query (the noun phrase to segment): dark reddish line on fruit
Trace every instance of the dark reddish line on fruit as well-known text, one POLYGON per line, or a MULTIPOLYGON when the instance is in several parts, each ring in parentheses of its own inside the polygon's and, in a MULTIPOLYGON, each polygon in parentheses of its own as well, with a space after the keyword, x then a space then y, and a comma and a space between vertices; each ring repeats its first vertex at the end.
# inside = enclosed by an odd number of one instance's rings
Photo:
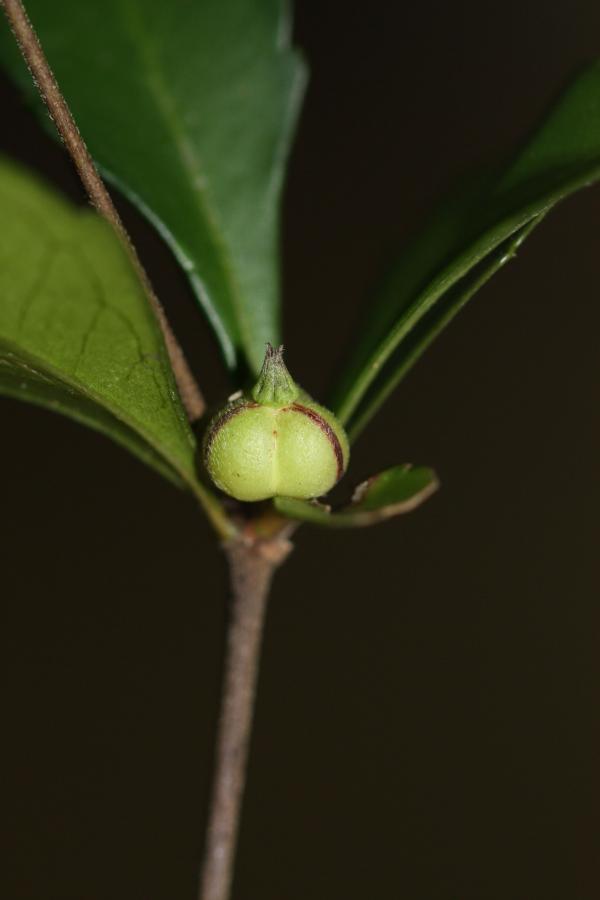
POLYGON ((294 403, 286 409, 298 411, 305 415, 321 428, 330 442, 336 459, 337 467, 337 478, 340 479, 344 472, 344 463, 342 447, 335 433, 327 421, 312 409, 297 403, 294 403))
POLYGON ((237 405, 226 408, 220 417, 211 424, 209 433, 207 435, 204 447, 204 458, 206 462, 210 453, 210 450, 218 432, 228 421, 244 410, 259 407, 258 403, 251 401, 242 401, 237 405))

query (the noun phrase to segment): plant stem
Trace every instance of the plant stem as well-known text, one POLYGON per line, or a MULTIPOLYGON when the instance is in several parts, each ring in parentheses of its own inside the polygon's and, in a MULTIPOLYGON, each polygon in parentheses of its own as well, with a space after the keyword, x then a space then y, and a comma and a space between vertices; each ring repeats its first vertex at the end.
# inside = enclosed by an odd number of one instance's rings
POLYGON ((216 744, 215 768, 199 896, 199 900, 229 900, 233 877, 235 855, 253 714, 261 645, 269 590, 276 567, 282 563, 291 549, 289 542, 281 537, 266 541, 247 542, 241 539, 230 541, 225 546, 229 562, 232 592, 220 716, 216 744))
POLYGON ((154 292, 146 272, 78 129, 66 101, 61 92, 21 0, 0 0, 8 19, 20 49, 38 90, 61 137, 76 167, 81 180, 94 206, 113 228, 125 249, 137 273, 162 332, 172 368, 182 400, 191 422, 200 418, 205 408, 204 400, 179 344, 170 326, 163 308, 154 292))

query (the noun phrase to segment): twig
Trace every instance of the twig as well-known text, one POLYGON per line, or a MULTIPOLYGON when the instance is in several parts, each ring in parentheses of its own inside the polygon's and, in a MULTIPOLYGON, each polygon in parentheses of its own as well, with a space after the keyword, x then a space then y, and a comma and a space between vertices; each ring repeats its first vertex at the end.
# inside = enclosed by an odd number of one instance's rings
POLYGON ((134 267, 161 329, 173 371, 183 403, 191 421, 199 419, 205 408, 203 397, 168 321, 163 308, 155 294, 143 266, 109 194, 102 180, 55 79, 36 34, 21 0, 0 0, 5 11, 18 44, 39 92, 76 167, 82 182, 98 212, 109 222, 123 245, 134 267))
POLYGON ((232 592, 220 720, 217 733, 215 768, 199 900, 228 900, 232 884, 235 854, 253 713, 261 643, 269 589, 275 569, 288 556, 291 546, 283 537, 249 544, 238 538, 225 545, 230 565, 232 592))

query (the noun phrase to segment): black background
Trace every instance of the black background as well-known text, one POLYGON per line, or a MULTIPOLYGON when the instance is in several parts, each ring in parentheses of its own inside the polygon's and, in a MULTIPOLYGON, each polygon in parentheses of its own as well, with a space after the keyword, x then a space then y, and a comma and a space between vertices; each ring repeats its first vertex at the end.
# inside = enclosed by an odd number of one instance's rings
MULTIPOLYGON (((599 449, 600 189, 564 202, 426 355, 356 447, 350 480, 406 460, 435 464, 443 490, 413 516, 356 534, 300 530, 295 552, 277 578, 269 615, 235 889, 235 900, 371 900, 592 900, 600 896, 598 754, 599 449)), ((190 501, 107 440, 66 420, 3 399, 0 403, 2 593, 3 845, 0 897, 15 900, 193 900, 208 788, 224 627, 225 567, 207 526, 190 501)), ((599 53, 600 8, 596 0, 539 0, 403 4, 300 0, 295 31, 312 67, 312 79, 290 168, 284 211, 285 333, 290 369, 307 390, 322 398, 356 324, 368 286, 443 190, 470 168, 516 146, 567 78, 599 53)), ((214 344, 170 255, 135 213, 125 207, 127 222, 206 391, 213 401, 228 389, 214 344)), ((2 149, 36 165, 79 202, 82 195, 67 161, 2 82, 2 149)))

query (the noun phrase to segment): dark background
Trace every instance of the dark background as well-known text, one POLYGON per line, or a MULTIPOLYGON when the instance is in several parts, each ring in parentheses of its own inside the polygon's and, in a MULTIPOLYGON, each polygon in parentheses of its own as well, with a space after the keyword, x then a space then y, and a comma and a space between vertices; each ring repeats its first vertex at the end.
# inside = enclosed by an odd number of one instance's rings
MULTIPOLYGON (((443 490, 415 515, 360 533, 299 532, 295 552, 277 578, 269 615, 235 889, 235 900, 405 900, 595 900, 600 895, 598 753, 599 454, 600 188, 563 203, 415 368, 353 453, 352 481, 406 459, 436 465, 443 490)), ((16 900, 193 900, 208 788, 224 628, 225 567, 205 522, 188 499, 107 440, 70 422, 3 399, 1 413, 3 826, 0 897, 16 900)), ((368 286, 442 191, 471 167, 515 146, 569 76, 599 53, 600 7, 596 0, 538 0, 403 4, 299 0, 296 35, 312 66, 312 80, 290 169, 284 216, 285 333, 291 370, 308 391, 323 397, 357 319, 368 286)), ((172 259, 137 215, 126 209, 127 221, 201 380, 214 400, 228 388, 211 338, 172 259)), ((33 163, 79 201, 82 195, 64 155, 41 131, 3 81, 1 149, 33 163)))

